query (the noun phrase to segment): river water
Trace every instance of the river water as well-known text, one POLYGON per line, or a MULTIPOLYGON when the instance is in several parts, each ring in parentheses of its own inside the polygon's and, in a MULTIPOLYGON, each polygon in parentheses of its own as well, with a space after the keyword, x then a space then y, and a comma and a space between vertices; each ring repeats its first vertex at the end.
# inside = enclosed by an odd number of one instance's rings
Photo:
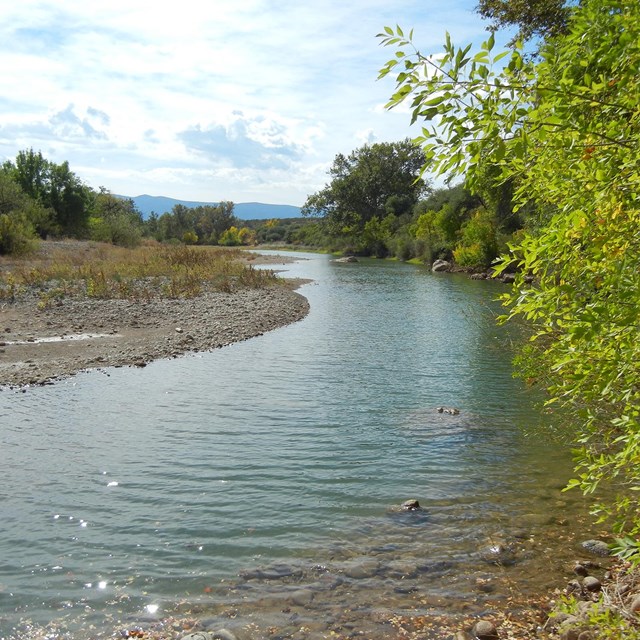
POLYGON ((421 267, 380 261, 339 264, 322 255, 299 254, 300 261, 282 268, 290 275, 314 280, 299 290, 310 300, 311 312, 304 320, 249 341, 204 354, 154 363, 146 367, 86 373, 50 386, 0 394, 0 637, 97 637, 136 628, 151 629, 162 620, 197 619, 210 628, 229 628, 238 638, 279 637, 318 638, 364 632, 367 637, 389 637, 391 617, 411 614, 433 619, 478 615, 558 584, 575 549, 573 535, 585 513, 579 497, 559 491, 570 474, 570 461, 560 446, 527 433, 540 425, 530 394, 511 375, 509 333, 493 323, 499 307, 491 301, 502 285, 448 275, 433 275, 421 267), (424 509, 406 514, 397 507, 406 499, 417 498, 424 509), (459 416, 436 412, 442 405, 460 408, 459 416))

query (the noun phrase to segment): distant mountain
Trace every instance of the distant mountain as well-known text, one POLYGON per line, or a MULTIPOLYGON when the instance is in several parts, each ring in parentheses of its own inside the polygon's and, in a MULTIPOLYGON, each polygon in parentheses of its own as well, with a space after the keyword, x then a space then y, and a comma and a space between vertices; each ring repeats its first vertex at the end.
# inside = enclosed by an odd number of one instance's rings
MULTIPOLYGON (((234 212, 237 217, 243 220, 280 218, 292 218, 301 217, 300 207, 289 205, 281 205, 250 202, 248 203, 234 203, 234 212)), ((215 206, 219 203, 212 202, 201 202, 180 200, 162 196, 151 196, 146 194, 130 198, 146 220, 153 211, 159 215, 170 212, 175 205, 180 204, 190 208, 207 205, 215 206)), ((128 199, 128 196, 118 196, 128 199)))

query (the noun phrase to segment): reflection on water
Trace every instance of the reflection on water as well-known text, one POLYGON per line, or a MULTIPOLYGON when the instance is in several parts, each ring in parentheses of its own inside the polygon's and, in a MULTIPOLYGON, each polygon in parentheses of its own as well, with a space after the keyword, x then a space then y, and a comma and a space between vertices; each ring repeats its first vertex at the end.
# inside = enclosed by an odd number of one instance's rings
POLYGON ((97 625, 92 634, 178 615, 196 616, 215 627, 231 628, 238 638, 261 637, 270 626, 304 638, 357 627, 373 637, 388 633, 388 617, 398 610, 450 615, 480 613, 517 591, 525 594, 554 583, 563 573, 562 559, 572 555, 571 536, 583 516, 578 498, 559 491, 570 469, 566 455, 551 444, 523 436, 521 427, 533 428, 537 421, 529 396, 511 376, 508 334, 494 325, 492 296, 499 285, 452 276, 436 277, 419 268, 387 262, 331 263, 326 256, 308 255, 289 267, 290 275, 315 279, 300 291, 310 299, 312 313, 302 322, 215 352, 155 363, 143 369, 119 369, 84 374, 55 386, 1 394, 0 467, 0 635, 10 635, 22 619, 72 629, 97 625), (418 498, 424 511, 403 514, 394 507, 408 498, 418 498), (460 407, 460 415, 438 414, 440 405, 460 407))

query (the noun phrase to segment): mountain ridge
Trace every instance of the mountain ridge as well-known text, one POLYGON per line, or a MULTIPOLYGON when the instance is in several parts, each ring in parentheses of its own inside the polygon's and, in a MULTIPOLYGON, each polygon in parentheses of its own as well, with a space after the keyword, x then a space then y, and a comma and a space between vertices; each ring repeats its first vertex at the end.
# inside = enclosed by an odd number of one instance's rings
MULTIPOLYGON (((243 203, 234 203, 234 213, 239 219, 246 220, 281 218, 294 218, 301 217, 301 208, 296 206, 253 202, 245 202, 243 203)), ((134 197, 120 195, 116 197, 132 200, 145 220, 154 212, 159 215, 172 210, 174 206, 179 204, 191 208, 202 206, 216 206, 219 202, 212 202, 181 200, 164 196, 152 196, 145 193, 134 197)))

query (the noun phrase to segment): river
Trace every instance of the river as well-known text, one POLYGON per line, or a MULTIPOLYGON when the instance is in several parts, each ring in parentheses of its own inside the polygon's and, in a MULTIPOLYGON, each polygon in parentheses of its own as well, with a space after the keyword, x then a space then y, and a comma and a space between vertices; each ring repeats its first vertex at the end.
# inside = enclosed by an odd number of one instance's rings
POLYGON ((211 628, 228 628, 239 640, 264 636, 317 638, 360 630, 368 637, 388 637, 391 616, 413 614, 434 618, 478 615, 556 585, 563 579, 585 511, 579 497, 559 491, 570 474, 570 461, 562 447, 536 435, 540 421, 529 392, 512 376, 510 334, 494 322, 500 307, 492 300, 502 285, 454 275, 434 275, 419 267, 380 260, 341 265, 322 255, 298 254, 299 261, 284 267, 288 275, 313 280, 299 291, 310 300, 311 312, 303 321, 214 352, 154 363, 146 367, 96 371, 23 393, 0 392, 0 637, 95 637, 134 628, 150 629, 161 620, 198 619, 211 628), (420 500, 421 511, 406 513, 397 508, 407 498, 420 500), (459 407, 459 415, 438 414, 437 406, 459 407))

